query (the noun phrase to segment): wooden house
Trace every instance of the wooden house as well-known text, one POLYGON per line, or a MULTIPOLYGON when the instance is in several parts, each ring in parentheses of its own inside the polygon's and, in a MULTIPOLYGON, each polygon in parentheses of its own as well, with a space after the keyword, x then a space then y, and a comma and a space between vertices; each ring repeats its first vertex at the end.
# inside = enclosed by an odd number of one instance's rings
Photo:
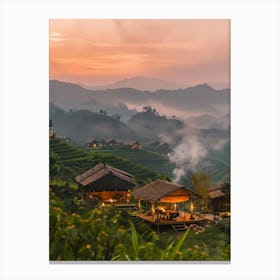
POLYGON ((54 139, 56 136, 56 134, 54 130, 53 131, 53 126, 51 118, 49 121, 49 137, 50 139, 54 139))
MULTIPOLYGON (((198 198, 200 195, 186 188, 182 185, 177 184, 170 182, 158 179, 134 191, 132 194, 138 201, 138 206, 141 213, 142 204, 140 203, 143 202, 151 209, 148 210, 147 215, 151 215, 158 214, 164 216, 168 219, 176 218, 179 214, 178 203, 181 203, 198 198)), ((158 215, 156 218, 159 219, 158 215)))
POLYGON ((230 212, 230 196, 226 193, 224 184, 220 183, 221 184, 212 185, 214 186, 209 187, 208 192, 208 196, 211 202, 211 206, 213 211, 216 212, 230 212))
POLYGON ((49 132, 49 137, 50 139, 54 139, 56 136, 56 135, 55 131, 51 130, 49 132))
POLYGON ((107 144, 106 140, 104 139, 103 138, 100 142, 100 143, 102 146, 106 146, 107 144))
POLYGON ((114 139, 110 139, 111 140, 108 140, 107 144, 109 145, 107 146, 115 147, 119 146, 119 143, 114 139))
POLYGON ((100 141, 100 145, 102 145, 104 147, 118 147, 120 144, 116 139, 112 138, 108 139, 103 139, 100 141))
POLYGON ((100 145, 98 141, 95 139, 92 140, 86 143, 87 148, 88 147, 92 147, 95 148, 99 146, 100 145))
POLYGON ((142 145, 137 141, 135 141, 130 147, 131 149, 136 150, 141 150, 142 149, 142 145))
POLYGON ((97 204, 104 203, 129 203, 131 196, 131 190, 136 184, 134 177, 130 174, 121 170, 112 167, 104 163, 99 163, 92 168, 85 172, 75 177, 75 180, 79 185, 81 192, 81 197, 83 198, 84 202, 89 204, 93 203, 97 204))
POLYGON ((120 143, 122 147, 134 150, 141 150, 143 148, 141 143, 137 142, 139 141, 129 140, 120 140, 120 143))

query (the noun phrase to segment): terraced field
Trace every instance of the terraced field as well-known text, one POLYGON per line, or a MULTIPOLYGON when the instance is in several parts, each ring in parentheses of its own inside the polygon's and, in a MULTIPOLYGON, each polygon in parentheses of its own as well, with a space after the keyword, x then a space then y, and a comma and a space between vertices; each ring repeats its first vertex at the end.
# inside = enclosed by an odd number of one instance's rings
MULTIPOLYGON (((147 167, 152 170, 158 173, 167 175, 172 180, 172 171, 175 167, 174 164, 170 163, 167 156, 163 154, 153 151, 142 149, 144 150, 132 150, 116 149, 106 150, 98 149, 100 150, 89 149, 90 153, 97 156, 115 155, 124 158, 128 159, 128 160, 147 167)), ((230 169, 226 161, 224 161, 211 155, 204 160, 210 163, 210 168, 200 167, 209 171, 211 175, 212 179, 212 183, 220 182, 229 180, 229 175, 230 169)), ((184 183, 191 184, 191 182, 188 178, 184 178, 184 183)))
POLYGON ((107 154, 112 154, 122 158, 125 158, 133 162, 147 167, 147 168, 152 170, 157 173, 164 174, 170 178, 172 177, 172 171, 174 167, 174 165, 170 163, 167 156, 166 155, 151 151, 147 150, 139 150, 113 149, 111 150, 91 150, 92 153, 96 155, 101 155, 103 156, 107 154))
MULTIPOLYGON (((83 172, 95 165, 99 161, 104 161, 110 165, 130 173, 136 177, 139 183, 145 182, 149 179, 152 180, 161 176, 160 174, 164 175, 172 179, 172 172, 174 165, 170 163, 166 155, 156 152, 143 149, 144 150, 127 150, 121 149, 101 150, 95 150, 77 146, 71 144, 59 139, 50 140, 50 150, 54 152, 59 156, 61 161, 68 169, 65 176, 68 178, 83 172)), ((213 155, 211 155, 206 159, 210 164, 209 168, 205 168, 211 173, 212 183, 220 182, 229 180, 230 168, 227 163, 227 162, 213 155)), ((191 184, 190 180, 186 177, 183 183, 187 184, 191 184)))
POLYGON ((58 155, 61 161, 65 167, 70 168, 70 173, 77 175, 78 174, 85 171, 95 165, 99 161, 103 161, 114 167, 121 169, 135 176, 139 183, 144 182, 148 180, 152 180, 161 176, 160 174, 146 167, 111 153, 93 153, 89 151, 87 152, 80 148, 65 142, 60 139, 51 139, 50 142, 50 150, 58 155))

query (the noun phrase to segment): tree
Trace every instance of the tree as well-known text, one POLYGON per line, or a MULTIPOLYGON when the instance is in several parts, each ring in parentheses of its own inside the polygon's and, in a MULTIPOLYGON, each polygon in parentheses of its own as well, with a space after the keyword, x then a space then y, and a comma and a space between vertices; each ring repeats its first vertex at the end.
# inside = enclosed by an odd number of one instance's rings
POLYGON ((151 106, 144 106, 143 108, 143 112, 151 112, 152 110, 151 106))
POLYGON ((200 194, 201 195, 203 200, 203 205, 201 206, 207 210, 208 208, 208 189, 210 185, 211 181, 211 175, 205 171, 204 170, 200 170, 200 171, 191 174, 191 180, 196 192, 200 194))

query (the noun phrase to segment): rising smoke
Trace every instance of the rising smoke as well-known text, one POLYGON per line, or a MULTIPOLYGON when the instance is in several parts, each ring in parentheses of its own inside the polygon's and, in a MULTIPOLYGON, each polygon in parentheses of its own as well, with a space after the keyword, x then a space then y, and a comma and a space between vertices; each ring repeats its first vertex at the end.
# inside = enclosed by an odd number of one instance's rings
POLYGON ((205 147, 199 140, 197 136, 192 136, 190 137, 183 137, 181 141, 178 145, 174 147, 172 152, 168 153, 168 155, 170 162, 174 163, 176 167, 173 171, 174 176, 173 180, 175 183, 179 182, 181 178, 185 175, 187 170, 196 171, 198 165, 203 158, 207 155, 207 151, 205 147))
POLYGON ((175 164, 174 170, 172 171, 173 175, 173 182, 177 183, 186 175, 188 171, 196 172, 204 159, 205 159, 208 153, 209 149, 216 150, 221 150, 229 139, 222 139, 216 138, 214 142, 213 138, 209 139, 209 138, 202 137, 200 130, 189 127, 185 125, 184 129, 178 131, 176 136, 172 139, 180 139, 175 143, 170 141, 171 137, 172 136, 162 135, 161 138, 169 141, 173 147, 172 152, 168 153, 168 157, 171 163, 175 164))

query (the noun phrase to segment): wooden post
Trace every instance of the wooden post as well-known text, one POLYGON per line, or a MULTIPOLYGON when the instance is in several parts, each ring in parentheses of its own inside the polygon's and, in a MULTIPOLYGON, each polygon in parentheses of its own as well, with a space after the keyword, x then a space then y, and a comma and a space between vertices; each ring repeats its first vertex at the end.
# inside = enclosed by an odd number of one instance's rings
POLYGON ((138 211, 140 215, 142 211, 141 210, 141 200, 139 198, 138 203, 138 211))
MULTIPOLYGON (((157 231, 159 234, 159 222, 160 224, 159 214, 157 210, 156 208, 156 216, 157 231)), ((156 204, 155 202, 155 206, 157 209, 158 205, 157 202, 156 204)))

